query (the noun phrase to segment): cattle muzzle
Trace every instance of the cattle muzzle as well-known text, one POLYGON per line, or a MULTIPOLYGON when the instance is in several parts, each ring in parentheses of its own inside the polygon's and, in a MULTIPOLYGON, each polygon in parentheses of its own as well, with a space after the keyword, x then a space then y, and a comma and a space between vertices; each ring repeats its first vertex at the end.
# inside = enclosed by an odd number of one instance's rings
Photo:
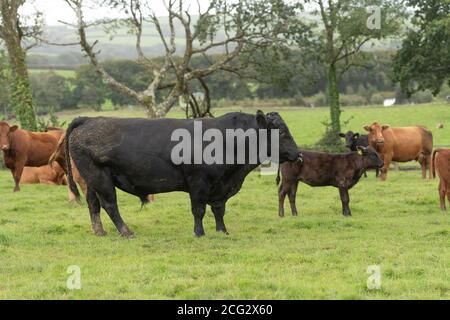
POLYGON ((295 163, 303 163, 303 156, 302 152, 299 152, 298 155, 297 160, 296 158, 295 163))
POLYGON ((289 152, 287 155, 287 160, 291 162, 298 163, 303 161, 303 157, 301 152, 289 152))
POLYGON ((6 151, 10 150, 9 149, 9 145, 1 145, 1 150, 6 151))

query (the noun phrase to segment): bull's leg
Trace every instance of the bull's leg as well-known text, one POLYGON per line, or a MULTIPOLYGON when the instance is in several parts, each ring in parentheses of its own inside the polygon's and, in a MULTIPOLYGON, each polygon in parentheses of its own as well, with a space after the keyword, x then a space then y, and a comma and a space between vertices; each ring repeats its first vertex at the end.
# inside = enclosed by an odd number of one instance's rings
POLYGON ((218 204, 211 206, 215 219, 216 223, 216 231, 218 232, 222 232, 228 235, 228 233, 226 227, 224 223, 225 205, 225 201, 224 203, 218 204))
POLYGON ((279 217, 284 217, 284 203, 287 192, 284 187, 282 183, 279 188, 278 196, 279 198, 279 217))
POLYGON ((288 193, 289 202, 290 204, 291 212, 293 216, 297 216, 298 214, 296 206, 296 194, 298 186, 298 181, 294 182, 296 183, 293 183, 288 193))
POLYGON ((206 210, 206 202, 201 200, 196 197, 191 195, 191 205, 192 213, 194 217, 194 234, 198 237, 204 236, 205 234, 203 226, 203 218, 205 214, 206 210))
POLYGON ((347 187, 339 187, 340 196, 342 204, 343 211, 343 215, 346 216, 351 216, 351 212, 349 206, 349 201, 350 201, 347 187))
POLYGON ((122 236, 129 237, 133 236, 133 233, 124 222, 121 217, 120 213, 118 209, 117 201, 117 197, 116 193, 115 186, 110 175, 107 171, 100 169, 97 170, 95 176, 89 178, 92 181, 86 182, 88 186, 93 188, 99 200, 101 207, 103 207, 111 219, 122 236))
POLYGON ((92 228, 95 234, 99 236, 103 236, 106 235, 106 232, 103 228, 102 222, 100 216, 100 210, 101 208, 99 200, 97 196, 93 190, 89 189, 88 188, 86 195, 86 200, 88 204, 90 216, 91 220, 92 228))

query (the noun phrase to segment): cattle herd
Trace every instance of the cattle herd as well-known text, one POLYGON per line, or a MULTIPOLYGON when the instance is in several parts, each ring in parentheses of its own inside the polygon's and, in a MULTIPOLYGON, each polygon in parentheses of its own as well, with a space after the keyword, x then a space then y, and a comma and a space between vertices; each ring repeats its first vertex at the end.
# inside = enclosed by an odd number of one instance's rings
MULTIPOLYGON (((6 167, 11 170, 14 181, 14 191, 20 191, 20 183, 41 183, 53 185, 68 184, 69 201, 79 200, 78 184, 87 201, 93 230, 96 235, 105 235, 99 209, 104 208, 122 236, 130 236, 134 234, 122 219, 117 203, 116 188, 137 196, 143 204, 154 200, 153 194, 175 191, 183 191, 189 193, 194 221, 194 232, 196 236, 204 236, 203 221, 207 204, 211 207, 216 223, 216 231, 227 233, 224 218, 226 201, 240 190, 246 176, 261 164, 259 159, 256 163, 187 163, 175 164, 170 155, 176 143, 171 136, 174 130, 180 129, 194 133, 194 119, 127 119, 96 117, 79 117, 72 122, 66 131, 61 128, 50 128, 45 132, 31 132, 0 121, 0 145, 6 167)), ((349 191, 369 169, 374 169, 381 180, 386 180, 390 163, 417 160, 421 165, 422 177, 426 178, 428 167, 430 179, 438 174, 440 180, 438 189, 441 209, 446 211, 445 196, 450 203, 450 149, 433 149, 433 134, 423 126, 401 127, 392 127, 375 122, 363 127, 369 134, 364 135, 350 131, 341 135, 350 153, 333 153, 299 150, 285 123, 279 114, 274 112, 266 114, 259 111, 255 115, 233 112, 217 118, 201 119, 203 128, 213 130, 224 135, 230 130, 278 130, 278 157, 280 165, 277 178, 279 202, 278 216, 284 216, 284 199, 288 196, 292 214, 297 215, 295 200, 299 181, 314 187, 333 186, 339 189, 343 215, 350 216, 349 191)), ((262 143, 272 145, 271 137, 258 137, 257 145, 261 148, 262 143)), ((226 149, 224 157, 229 156, 230 149, 226 149)), ((245 147, 248 152, 250 142, 246 141, 245 147)))

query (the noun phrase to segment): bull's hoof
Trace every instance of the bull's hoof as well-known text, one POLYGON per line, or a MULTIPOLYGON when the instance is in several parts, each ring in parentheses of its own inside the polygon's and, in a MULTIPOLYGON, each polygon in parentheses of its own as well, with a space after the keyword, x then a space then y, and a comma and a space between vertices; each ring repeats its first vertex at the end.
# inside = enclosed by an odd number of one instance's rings
POLYGON ((292 215, 292 216, 297 217, 298 215, 298 213, 297 212, 293 212, 292 215))
POLYGON ((284 213, 281 214, 280 212, 279 216, 280 218, 284 218, 284 213))
POLYGON ((129 238, 133 238, 134 236, 134 232, 131 231, 131 230, 126 227, 124 228, 120 231, 121 236, 124 237, 129 238))
POLYGON ((344 213, 343 215, 346 217, 351 217, 352 216, 351 213, 344 213))
POLYGON ((94 230, 94 234, 97 236, 98 236, 102 237, 107 235, 107 232, 103 230, 94 230))
POLYGON ((216 229, 216 232, 221 232, 225 234, 225 235, 229 235, 228 231, 223 229, 216 229))
POLYGON ((205 236, 205 232, 204 231, 202 232, 194 232, 194 233, 197 238, 204 237, 205 236))
POLYGON ((16 192, 20 192, 20 188, 16 187, 17 188, 14 188, 13 192, 15 193, 16 192))

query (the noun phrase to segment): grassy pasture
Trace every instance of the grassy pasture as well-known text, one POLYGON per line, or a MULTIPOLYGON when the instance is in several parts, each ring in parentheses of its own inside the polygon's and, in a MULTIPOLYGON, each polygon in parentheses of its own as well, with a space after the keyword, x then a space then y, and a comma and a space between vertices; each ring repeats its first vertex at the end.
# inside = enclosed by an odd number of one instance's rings
MULTIPOLYGON (((355 299, 450 299, 450 215, 441 213, 438 206, 437 180, 421 180, 419 171, 405 172, 391 171, 387 182, 377 181, 372 172, 350 191, 353 218, 342 217, 338 191, 333 188, 311 188, 302 184, 297 195, 299 217, 292 217, 286 200, 286 216, 283 220, 277 217, 277 192, 273 176, 260 177, 255 171, 247 178, 240 193, 229 201, 225 221, 231 235, 216 234, 213 214, 208 210, 204 220, 206 236, 197 240, 192 233, 193 221, 187 194, 175 193, 157 195, 157 201, 140 211, 139 199, 119 191, 119 205, 123 217, 136 234, 134 239, 122 239, 105 213, 101 214, 108 236, 100 238, 92 234, 86 205, 67 204, 66 187, 50 187, 42 185, 24 185, 20 193, 12 194, 13 182, 9 172, 0 170, 0 299, 21 298, 50 299, 123 298, 214 299, 218 298, 355 299), (70 290, 66 288, 67 269, 71 264, 81 267, 82 290, 70 290), (367 290, 367 267, 378 264, 381 269, 381 290, 367 290)), ((356 130, 373 119, 394 125, 424 124, 433 129, 436 144, 450 144, 450 113, 447 106, 344 109, 344 118, 354 115, 348 129, 356 130), (434 129, 437 122, 444 122, 445 129, 434 129)), ((309 145, 315 142, 323 129, 320 123, 327 115, 327 109, 280 109, 299 144, 309 145)), ((112 111, 101 114, 120 116, 143 116, 142 110, 112 111)), ((69 120, 75 114, 65 113, 61 117, 69 120)), ((182 116, 175 111, 171 116, 182 116)))
POLYGON ((51 69, 29 69, 29 72, 32 74, 45 73, 49 72, 53 72, 58 75, 67 78, 74 78, 75 76, 75 70, 69 70, 51 69))

